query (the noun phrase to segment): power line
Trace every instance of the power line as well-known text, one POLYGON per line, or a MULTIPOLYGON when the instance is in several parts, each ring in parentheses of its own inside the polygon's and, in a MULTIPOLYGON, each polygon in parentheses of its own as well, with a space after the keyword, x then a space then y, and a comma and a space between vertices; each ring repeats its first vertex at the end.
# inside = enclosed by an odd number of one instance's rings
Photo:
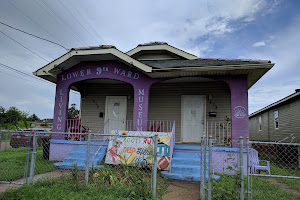
POLYGON ((32 19, 32 18, 27 15, 21 10, 12 3, 13 2, 8 1, 12 6, 20 12, 34 23, 40 27, 46 32, 54 38, 61 43, 63 43, 52 34, 44 28, 38 23, 32 19))
POLYGON ((33 78, 39 81, 41 81, 52 85, 52 83, 47 81, 48 82, 46 82, 42 79, 37 78, 39 77, 33 76, 31 75, 16 69, 2 63, 0 63, 0 67, 1 66, 5 68, 18 73, 24 75, 28 77, 33 78))
MULTIPOLYGON (((50 12, 42 6, 40 5, 38 1, 34 0, 37 5, 42 9, 55 21, 63 28, 68 31, 69 30, 65 27, 67 26, 63 26, 60 21, 59 21, 55 18, 51 15, 53 14, 50 14, 50 12)), ((85 44, 83 43, 79 40, 78 41, 78 37, 77 39, 73 34, 70 34, 73 38, 83 45, 85 44)), ((55 13, 54 14, 55 16, 55 13)))
POLYGON ((73 16, 73 17, 84 30, 97 42, 95 43, 98 43, 94 36, 92 35, 91 34, 80 22, 69 10, 60 0, 57 1, 65 8, 65 11, 66 9, 68 13, 73 16))
POLYGON ((70 5, 76 10, 78 14, 80 14, 82 18, 88 25, 98 36, 105 44, 105 41, 93 27, 93 26, 90 25, 90 24, 82 14, 76 7, 77 6, 73 6, 75 5, 73 4, 68 0, 67 1, 69 2, 69 6, 70 5))
MULTIPOLYGON (((55 86, 57 85, 53 83, 37 77, 26 73, 9 66, 2 63, 0 63, 0 68, 1 66, 7 69, 18 73, 19 74, 24 75, 29 78, 33 78, 32 79, 40 82, 41 83, 47 84, 53 86, 57 87, 55 86)), ((24 80, 28 80, 28 81, 30 80, 26 79, 9 74, 1 71, 4 74, 12 76, 16 78, 20 78, 24 80)), ((79 93, 72 90, 69 90, 74 94, 78 94, 79 93)))
POLYGON ((0 24, 4 25, 8 27, 21 32, 26 34, 37 38, 51 43, 59 46, 65 49, 65 50, 69 50, 68 48, 64 47, 64 46, 57 43, 41 37, 35 35, 24 31, 17 28, 11 26, 0 21, 0 24))
POLYGON ((15 42, 21 46, 26 49, 40 58, 46 61, 46 62, 50 62, 49 61, 36 53, 25 46, 11 37, 6 34, 0 30, 1 33, 15 42))
POLYGON ((78 38, 82 40, 85 44, 85 45, 89 46, 88 45, 83 39, 76 31, 76 30, 73 29, 72 26, 69 25, 69 23, 67 23, 56 13, 55 12, 51 7, 49 4, 48 4, 43 0, 40 1, 43 2, 46 6, 47 7, 52 11, 52 14, 53 12, 55 16, 63 22, 63 24, 64 24, 72 31, 73 31, 74 34, 78 36, 78 38))

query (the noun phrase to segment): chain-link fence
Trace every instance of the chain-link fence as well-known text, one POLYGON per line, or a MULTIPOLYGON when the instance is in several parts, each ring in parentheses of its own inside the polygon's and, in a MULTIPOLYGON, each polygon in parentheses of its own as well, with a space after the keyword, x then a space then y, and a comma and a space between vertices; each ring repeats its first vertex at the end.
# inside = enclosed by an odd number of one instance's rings
MULTIPOLYGON (((163 157, 168 148, 158 143, 158 140, 163 140, 153 133, 146 135, 134 135, 130 134, 126 131, 116 131, 115 134, 106 135, 97 133, 84 133, 86 141, 59 140, 51 139, 56 135, 63 135, 67 138, 66 133, 11 131, 0 131, 1 135, 11 134, 11 138, 7 140, 7 144, 6 148, 1 148, 0 155, 0 184, 23 184, 25 183, 34 184, 36 180, 51 179, 53 184, 57 181, 69 183, 76 185, 87 185, 108 191, 120 191, 119 197, 134 199, 145 199, 155 197, 157 192, 157 185, 163 184, 163 178, 157 176, 157 168, 161 169, 164 164, 164 160, 157 161, 157 157, 163 157)), ((80 135, 81 133, 75 133, 80 135)))
POLYGON ((249 157, 248 172, 249 170, 250 181, 249 188, 247 188, 248 192, 248 199, 300 199, 300 143, 287 143, 269 142, 249 141, 247 145, 247 149, 249 157))
POLYGON ((242 137, 237 144, 238 148, 232 148, 221 146, 217 146, 212 138, 209 138, 207 147, 203 141, 201 145, 201 157, 204 157, 201 160, 201 187, 200 191, 201 199, 262 199, 266 200, 281 199, 289 199, 293 200, 300 199, 300 143, 285 143, 250 141, 248 140, 244 145, 242 137))
POLYGON ((216 142, 211 136, 208 140, 208 144, 206 147, 205 142, 202 143, 201 148, 201 157, 203 157, 201 164, 201 170, 200 195, 201 199, 241 199, 242 194, 244 194, 244 178, 246 175, 246 171, 243 170, 246 169, 246 149, 243 148, 243 141, 241 138, 237 143, 238 148, 231 148, 224 146, 218 146, 216 142))

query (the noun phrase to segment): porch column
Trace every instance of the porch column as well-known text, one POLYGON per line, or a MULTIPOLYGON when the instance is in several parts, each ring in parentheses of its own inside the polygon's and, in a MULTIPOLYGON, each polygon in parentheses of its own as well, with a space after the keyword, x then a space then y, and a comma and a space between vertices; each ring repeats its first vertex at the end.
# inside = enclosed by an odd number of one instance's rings
POLYGON ((232 147, 237 147, 237 143, 239 139, 240 136, 242 136, 244 140, 243 144, 245 145, 246 143, 246 137, 249 137, 249 128, 248 107, 248 83, 247 76, 245 75, 238 75, 240 76, 235 76, 220 78, 221 79, 226 82, 229 86, 231 91, 231 139, 232 147))
MULTIPOLYGON (((66 132, 67 130, 68 109, 69 98, 69 94, 70 88, 68 84, 64 84, 64 82, 58 82, 56 88, 55 105, 54 110, 53 127, 52 131, 55 132, 66 132)), ((65 136, 66 135, 53 135, 52 138, 55 139, 59 139, 63 140, 65 136)))
POLYGON ((134 85, 134 103, 133 122, 133 130, 136 131, 147 131, 148 120, 149 100, 150 86, 151 88, 152 83, 147 84, 143 83, 146 85, 134 85))

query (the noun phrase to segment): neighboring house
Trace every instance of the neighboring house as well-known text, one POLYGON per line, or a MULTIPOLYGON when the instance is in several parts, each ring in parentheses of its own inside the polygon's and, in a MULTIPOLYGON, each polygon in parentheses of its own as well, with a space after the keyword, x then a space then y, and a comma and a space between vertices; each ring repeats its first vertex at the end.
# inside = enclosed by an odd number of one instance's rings
POLYGON ((32 121, 31 123, 32 127, 44 127, 51 128, 52 130, 53 124, 53 119, 43 119, 41 120, 32 121))
POLYGON ((295 93, 292 94, 276 102, 269 105, 264 108, 253 113, 249 117, 250 140, 269 141, 292 142, 300 142, 300 89, 296 89, 295 93))
MULTIPOLYGON (((125 53, 112 46, 104 45, 95 47, 75 48, 35 72, 35 75, 57 84, 55 101, 53 131, 66 132, 68 127, 67 123, 70 88, 81 93, 80 117, 83 125, 88 127, 93 132, 97 132, 102 129, 107 121, 119 121, 122 125, 121 129, 146 131, 151 130, 170 131, 171 123, 176 122, 176 142, 198 143, 203 133, 213 133, 216 139, 237 141, 240 136, 249 137, 248 104, 248 89, 260 79, 274 64, 269 61, 258 60, 224 59, 200 58, 162 42, 155 42, 140 45, 125 53)), ((63 136, 56 136, 55 139, 63 139, 63 136)), ((233 146, 237 146, 234 141, 233 146)))

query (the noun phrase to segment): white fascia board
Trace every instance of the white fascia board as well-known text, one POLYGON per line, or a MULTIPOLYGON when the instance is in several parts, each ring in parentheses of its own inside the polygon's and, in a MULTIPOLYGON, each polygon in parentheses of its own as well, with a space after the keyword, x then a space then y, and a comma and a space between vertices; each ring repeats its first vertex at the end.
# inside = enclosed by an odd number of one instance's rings
POLYGON ((152 67, 151 67, 136 60, 116 49, 112 48, 108 49, 97 49, 77 50, 73 50, 67 53, 55 60, 43 67, 39 69, 35 72, 33 74, 37 76, 45 75, 49 75, 49 70, 53 69, 56 66, 62 63, 73 56, 87 55, 106 54, 111 54, 130 64, 143 71, 148 73, 152 71, 152 67))
POLYGON ((219 71, 228 70, 253 69, 271 69, 274 65, 274 63, 265 63, 261 64, 256 64, 238 65, 233 65, 215 66, 211 66, 187 67, 168 68, 165 68, 153 69, 153 71, 157 71, 157 72, 161 71, 176 70, 195 71, 219 71))
POLYGON ((139 51, 146 50, 166 50, 171 52, 175 54, 190 60, 198 59, 198 57, 192 54, 186 52, 182 50, 176 48, 172 46, 165 44, 161 45, 155 45, 143 46, 139 46, 125 53, 130 56, 131 56, 139 52, 139 51))

